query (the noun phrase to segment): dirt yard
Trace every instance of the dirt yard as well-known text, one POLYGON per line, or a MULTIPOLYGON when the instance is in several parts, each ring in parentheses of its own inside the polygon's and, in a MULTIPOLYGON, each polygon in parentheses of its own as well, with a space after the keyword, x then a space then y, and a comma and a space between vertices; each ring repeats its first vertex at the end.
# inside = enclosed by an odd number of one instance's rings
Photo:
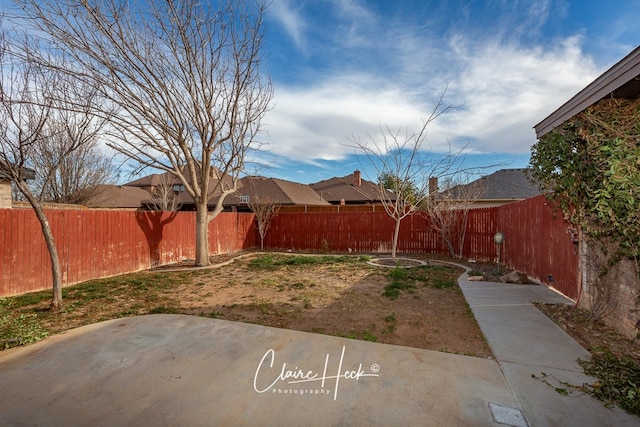
MULTIPOLYGON (((149 314, 178 313, 237 321, 370 341, 456 353, 486 358, 492 354, 457 284, 462 268, 435 262, 417 268, 390 268, 371 266, 367 256, 330 256, 244 253, 242 258, 217 268, 189 269, 189 263, 150 271, 91 281, 63 289, 64 304, 62 311, 49 311, 50 291, 34 293, 0 300, 0 348, 34 342, 43 337, 81 326, 115 318, 149 314)), ((211 261, 217 264, 230 260, 241 254, 214 257, 211 261)))
POLYGON ((421 272, 422 276, 415 279, 411 277, 400 280, 406 288, 399 290, 396 298, 382 295, 393 280, 389 278, 392 269, 372 266, 363 261, 341 262, 280 264, 288 255, 281 255, 265 263, 254 257, 244 258, 224 267, 199 274, 192 282, 186 282, 173 289, 171 299, 178 302, 169 311, 345 337, 490 358, 492 354, 456 282, 456 278, 462 273, 462 269, 436 264, 406 271, 421 272))

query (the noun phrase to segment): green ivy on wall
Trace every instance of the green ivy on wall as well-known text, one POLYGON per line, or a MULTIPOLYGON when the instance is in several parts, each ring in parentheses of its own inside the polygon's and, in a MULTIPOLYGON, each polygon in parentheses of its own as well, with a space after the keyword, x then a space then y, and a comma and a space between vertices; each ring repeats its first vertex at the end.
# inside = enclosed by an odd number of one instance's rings
POLYGON ((534 176, 551 192, 550 197, 563 212, 566 217, 591 237, 612 239, 620 244, 620 256, 636 258, 640 255, 640 100, 606 99, 595 104, 543 137, 533 146, 530 164, 534 176))

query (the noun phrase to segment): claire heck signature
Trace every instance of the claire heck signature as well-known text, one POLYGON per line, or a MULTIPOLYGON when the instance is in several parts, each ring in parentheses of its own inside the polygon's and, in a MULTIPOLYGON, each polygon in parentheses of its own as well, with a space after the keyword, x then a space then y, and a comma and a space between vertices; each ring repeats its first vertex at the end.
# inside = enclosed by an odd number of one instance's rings
POLYGON ((328 389, 330 381, 333 386, 333 401, 337 400, 340 381, 345 380, 358 381, 364 377, 379 377, 379 364, 372 364, 368 372, 363 369, 363 363, 359 363, 356 369, 343 369, 346 349, 343 344, 340 357, 334 367, 330 365, 331 358, 329 353, 326 354, 322 372, 301 368, 297 366, 290 368, 286 362, 274 368, 276 364, 276 354, 274 349, 267 350, 260 361, 255 372, 253 384, 256 393, 264 393, 269 391, 282 393, 281 384, 292 385, 296 384, 313 383, 319 384, 319 389, 313 390, 287 390, 283 393, 310 394, 330 394, 328 389))

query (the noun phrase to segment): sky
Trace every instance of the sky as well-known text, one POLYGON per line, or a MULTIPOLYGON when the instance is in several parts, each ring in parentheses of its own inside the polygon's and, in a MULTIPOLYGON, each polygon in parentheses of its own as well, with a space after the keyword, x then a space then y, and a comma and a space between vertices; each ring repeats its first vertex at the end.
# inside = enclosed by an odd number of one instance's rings
POLYGON ((263 119, 264 133, 260 138, 270 150, 262 156, 270 168, 260 171, 262 175, 304 183, 310 183, 363 170, 366 179, 375 181, 377 177, 354 147, 354 141, 381 141, 381 129, 387 127, 395 132, 413 132, 429 114, 444 91, 444 103, 455 107, 430 124, 423 148, 431 156, 465 147, 465 165, 483 167, 482 175, 498 169, 527 167, 531 148, 536 141, 534 126, 640 44, 640 4, 635 0, 502 0, 487 1, 375 0, 273 0, 268 9, 265 21, 264 56, 274 87, 273 107, 263 119))
MULTIPOLYGON (((303 183, 312 183, 361 170, 365 179, 377 181, 376 173, 355 147, 354 141, 382 141, 381 128, 404 135, 415 132, 444 93, 443 103, 454 107, 430 124, 423 148, 427 155, 436 158, 443 153, 464 149, 465 167, 479 167, 482 175, 504 168, 520 168, 528 166, 531 146, 537 142, 532 128, 640 44, 640 3, 635 0, 269 0, 264 26, 263 56, 274 88, 272 107, 262 121, 264 132, 258 137, 262 148, 258 162, 269 167, 246 172, 303 183)), ((135 178, 123 172, 122 181, 135 178)), ((9 0, 0 0, 5 9, 9 0)))

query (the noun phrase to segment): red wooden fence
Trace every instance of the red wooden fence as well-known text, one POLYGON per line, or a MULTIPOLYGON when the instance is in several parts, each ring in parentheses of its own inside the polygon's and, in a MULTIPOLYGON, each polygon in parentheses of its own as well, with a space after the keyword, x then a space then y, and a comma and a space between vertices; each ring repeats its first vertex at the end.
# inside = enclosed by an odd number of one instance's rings
MULTIPOLYGON (((57 242, 65 285, 139 270, 192 258, 195 254, 195 212, 172 213, 88 210, 48 210, 47 214, 57 242)), ((579 287, 578 260, 577 249, 567 232, 568 224, 547 204, 544 195, 519 202, 492 208, 474 209, 469 212, 462 253, 464 257, 487 261, 494 261, 497 253, 493 237, 497 231, 504 232, 505 239, 500 259, 506 266, 519 270, 540 281, 550 284, 569 297, 576 298, 579 287)), ((265 247, 270 249, 345 252, 390 252, 394 221, 382 210, 371 211, 311 212, 281 213, 274 218, 265 240, 265 247)), ((0 297, 51 288, 50 263, 39 224, 30 209, 0 210, 0 297)), ((252 213, 222 213, 209 226, 209 245, 211 253, 228 253, 259 246, 252 213)), ((433 230, 428 219, 420 215, 413 215, 402 220, 397 251, 405 253, 448 253, 447 248, 439 234, 433 230)))
MULTIPOLYGON (((323 250, 344 252, 350 250, 358 252, 389 252, 395 225, 394 221, 382 208, 374 212, 290 213, 281 213, 274 218, 265 241, 265 247, 286 250, 323 250)), ((404 218, 401 223, 398 244, 398 252, 411 253, 448 253, 447 247, 440 234, 432 228, 430 221, 425 214, 418 213, 404 218)), ((497 208, 486 208, 470 210, 465 235, 463 254, 468 257, 483 259, 490 259, 496 251, 492 238, 497 229, 497 208)), ((457 244, 454 250, 459 251, 457 244)))
MULTIPOLYGON (((291 250, 335 251, 342 252, 352 251, 359 252, 390 252, 395 223, 382 209, 376 212, 284 213, 275 216, 265 240, 265 247, 274 249, 291 250)), ((398 245, 398 252, 442 252, 446 249, 438 233, 432 230, 427 219, 419 215, 413 215, 405 218, 401 223, 398 245)))
MULTIPOLYGON (((146 269, 195 257, 195 212, 168 213, 101 210, 47 210, 47 214, 56 242, 62 268, 64 285, 146 269)), ((0 214, 0 296, 16 295, 27 292, 52 288, 50 261, 39 223, 31 209, 1 209, 0 214)), ((234 252, 256 246, 256 234, 253 225, 254 215, 246 213, 222 213, 209 224, 209 245, 211 253, 234 252)))
MULTIPOLYGON (((497 257, 497 248, 494 242, 494 234, 499 231, 505 234, 505 242, 501 248, 501 263, 511 268, 525 272, 534 279, 552 285, 570 298, 576 298, 579 284, 577 248, 566 231, 569 226, 548 204, 544 195, 497 207, 469 210, 462 253, 464 257, 485 261, 495 261, 497 257)), ((265 241, 265 248, 287 250, 326 251, 389 252, 395 223, 382 209, 375 212, 281 213, 274 218, 265 241)), ((428 219, 421 215, 417 214, 406 218, 401 223, 398 246, 398 251, 406 253, 448 253, 447 247, 438 233, 433 230, 428 219)))
POLYGON ((570 298, 577 299, 580 287, 579 260, 578 247, 569 230, 573 226, 564 220, 561 212, 549 205, 544 195, 514 203, 497 207, 497 230, 505 234, 504 257, 507 266, 524 272, 539 281, 550 285, 570 298))

